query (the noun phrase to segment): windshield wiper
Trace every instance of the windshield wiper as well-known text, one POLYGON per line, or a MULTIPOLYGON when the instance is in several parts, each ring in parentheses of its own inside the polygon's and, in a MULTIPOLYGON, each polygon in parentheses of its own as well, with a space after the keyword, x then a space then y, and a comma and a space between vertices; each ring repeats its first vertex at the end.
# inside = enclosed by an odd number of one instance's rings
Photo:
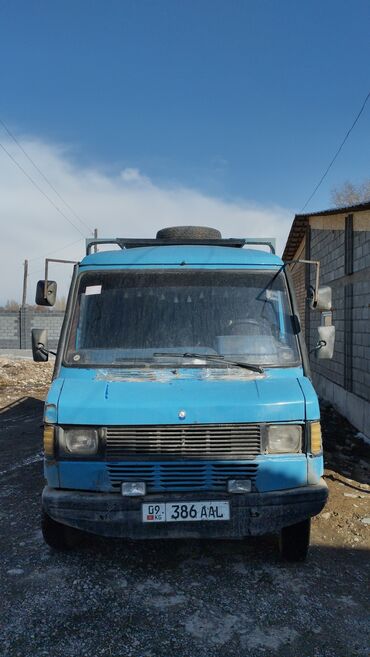
POLYGON ((259 373, 263 373, 265 371, 261 367, 243 362, 226 359, 223 355, 215 354, 201 354, 189 352, 182 353, 164 352, 154 352, 152 357, 165 357, 186 358, 190 358, 216 362, 223 363, 227 365, 237 366, 243 368, 259 373))

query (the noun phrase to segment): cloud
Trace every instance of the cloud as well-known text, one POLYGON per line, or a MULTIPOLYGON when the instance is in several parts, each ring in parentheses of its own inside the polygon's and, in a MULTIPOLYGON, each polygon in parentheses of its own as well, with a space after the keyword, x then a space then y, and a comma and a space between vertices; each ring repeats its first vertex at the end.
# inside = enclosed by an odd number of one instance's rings
POLYGON ((133 184, 137 184, 141 186, 152 186, 151 182, 149 178, 141 173, 139 169, 135 168, 125 168, 120 175, 121 179, 126 183, 133 184))
MULTIPOLYGON (((67 221, 30 182, 1 149, 0 152, 0 201, 1 251, 0 304, 10 298, 21 299, 22 263, 27 257, 30 271, 28 301, 33 302, 35 280, 42 278, 43 256, 77 260, 84 255, 83 237, 88 236, 88 229, 76 216, 92 228, 98 227, 99 236, 153 237, 158 229, 165 226, 189 224, 212 226, 219 229, 225 237, 253 236, 276 236, 278 245, 278 253, 282 251, 292 218, 292 210, 270 205, 263 206, 246 199, 227 200, 211 196, 189 187, 167 183, 155 184, 136 168, 126 168, 117 175, 109 175, 96 167, 81 166, 72 161, 68 149, 50 144, 38 139, 22 139, 25 149, 77 215, 72 213, 54 193, 13 142, 3 142, 6 148, 76 227, 67 221)), ((52 265, 51 275, 63 283, 62 292, 66 291, 68 265, 52 265)))

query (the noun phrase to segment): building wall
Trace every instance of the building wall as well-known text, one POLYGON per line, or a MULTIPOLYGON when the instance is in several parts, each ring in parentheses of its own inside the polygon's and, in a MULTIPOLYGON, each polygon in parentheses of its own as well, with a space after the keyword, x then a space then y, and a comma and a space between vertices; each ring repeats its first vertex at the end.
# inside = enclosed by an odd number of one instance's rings
POLYGON ((31 328, 48 328, 49 347, 54 350, 57 346, 65 312, 55 310, 43 312, 36 312, 27 308, 12 312, 0 311, 0 348, 13 349, 23 348, 27 349, 31 349, 31 328))
POLYGON ((0 311, 0 347, 5 348, 14 348, 18 349, 20 346, 20 315, 19 311, 11 312, 0 311))
MULTIPOLYGON (((314 260, 320 260, 321 266, 320 285, 331 285, 333 293, 333 304, 332 321, 336 329, 336 340, 333 360, 318 360, 313 354, 311 361, 314 382, 320 394, 337 405, 340 411, 361 431, 370 436, 370 211, 349 215, 342 214, 310 218, 310 257, 314 260)), ((311 312, 306 327, 306 339, 309 349, 313 349, 318 339, 317 328, 324 321, 320 312, 311 312)), ((310 272, 311 285, 314 280, 314 271, 310 272)))

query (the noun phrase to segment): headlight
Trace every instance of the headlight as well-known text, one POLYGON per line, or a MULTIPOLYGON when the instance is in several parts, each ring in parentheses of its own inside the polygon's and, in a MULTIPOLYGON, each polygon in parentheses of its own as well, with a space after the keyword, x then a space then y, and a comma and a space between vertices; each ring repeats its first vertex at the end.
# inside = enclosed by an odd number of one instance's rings
POLYGON ((267 428, 266 442, 265 444, 267 453, 294 453, 301 452, 302 446, 302 429, 300 425, 269 425, 267 428))
POLYGON ((94 455, 98 452, 99 442, 98 431, 95 429, 80 427, 82 428, 65 429, 60 432, 59 445, 66 454, 72 454, 84 456, 94 455))

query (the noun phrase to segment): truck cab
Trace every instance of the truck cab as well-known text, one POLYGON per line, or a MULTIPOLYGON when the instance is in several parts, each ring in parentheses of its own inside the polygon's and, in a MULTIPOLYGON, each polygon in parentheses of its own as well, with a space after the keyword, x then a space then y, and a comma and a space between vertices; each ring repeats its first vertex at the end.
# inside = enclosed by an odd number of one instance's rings
MULTIPOLYGON (((76 264, 56 358, 53 379, 44 408, 44 467, 46 483, 42 496, 42 527, 45 540, 54 549, 72 548, 83 532, 125 539, 218 538, 242 539, 267 533, 278 533, 282 558, 303 561, 309 547, 310 519, 321 511, 327 499, 327 487, 323 479, 323 458, 318 399, 310 379, 309 365, 290 276, 270 239, 268 251, 250 247, 249 239, 223 239, 215 229, 180 227, 159 231, 156 239, 138 240, 112 239, 89 241, 85 259, 76 264), (115 249, 92 252, 93 245, 114 242, 115 249)), ((34 360, 47 360, 48 352, 46 332, 33 330, 34 360)), ((38 284, 38 301, 49 305, 57 285, 46 279, 38 284)), ((326 349, 325 340, 316 349, 326 349)))

